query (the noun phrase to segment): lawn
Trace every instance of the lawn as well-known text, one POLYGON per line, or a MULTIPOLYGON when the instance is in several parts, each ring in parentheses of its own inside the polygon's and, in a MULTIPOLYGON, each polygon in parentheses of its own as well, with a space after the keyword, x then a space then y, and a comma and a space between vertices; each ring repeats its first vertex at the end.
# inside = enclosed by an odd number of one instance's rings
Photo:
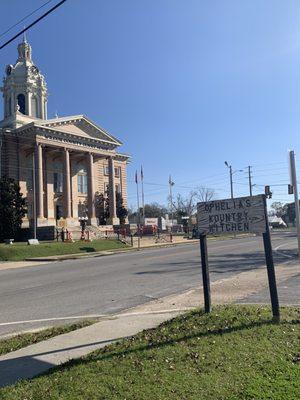
POLYGON ((23 400, 57 399, 96 400, 168 400, 295 400, 300 398, 299 333, 300 310, 295 308, 282 308, 282 324, 272 323, 269 307, 248 306, 224 306, 215 308, 210 316, 197 311, 184 315, 163 324, 158 328, 147 331, 95 352, 84 358, 54 369, 48 373, 29 381, 23 381, 13 386, 0 390, 0 399, 23 400))
POLYGON ((0 261, 16 261, 25 260, 26 258, 51 256, 81 253, 86 253, 98 251, 124 248, 129 246, 117 240, 104 239, 100 240, 97 240, 90 242, 77 241, 73 243, 61 242, 55 242, 41 243, 38 245, 30 245, 18 243, 11 245, 0 244, 0 261))
POLYGON ((35 332, 29 332, 17 335, 6 339, 0 340, 0 355, 6 354, 10 352, 15 351, 26 346, 40 342, 61 334, 67 333, 90 325, 96 322, 96 320, 85 320, 74 323, 45 329, 35 332))

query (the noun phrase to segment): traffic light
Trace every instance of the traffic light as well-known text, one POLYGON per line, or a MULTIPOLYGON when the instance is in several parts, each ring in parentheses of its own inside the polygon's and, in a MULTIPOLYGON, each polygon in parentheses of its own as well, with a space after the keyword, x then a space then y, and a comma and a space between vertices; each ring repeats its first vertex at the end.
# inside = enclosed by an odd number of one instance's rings
POLYGON ((270 190, 270 186, 268 185, 269 186, 265 186, 265 194, 269 199, 272 198, 272 192, 270 190))
POLYGON ((293 185, 289 184, 288 185, 288 194, 293 194, 294 192, 294 190, 293 185))

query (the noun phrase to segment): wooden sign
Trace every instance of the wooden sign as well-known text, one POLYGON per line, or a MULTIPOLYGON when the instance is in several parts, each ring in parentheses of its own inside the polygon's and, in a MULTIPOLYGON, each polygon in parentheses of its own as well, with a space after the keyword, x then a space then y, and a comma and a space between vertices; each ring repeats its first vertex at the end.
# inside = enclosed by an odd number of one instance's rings
POLYGON ((255 196, 243 197, 231 199, 218 200, 206 202, 197 203, 197 216, 199 233, 203 235, 212 234, 222 234, 243 233, 247 232, 256 233, 262 233, 266 232, 266 215, 265 204, 263 195, 257 195, 255 196))
POLYGON ((205 313, 211 312, 211 302, 210 285, 209 268, 207 246, 207 234, 213 234, 217 233, 221 234, 230 233, 245 232, 262 233, 266 260, 271 301, 273 316, 273 321, 280 322, 280 314, 275 272, 272 251, 271 239, 267 215, 266 195, 258 195, 256 196, 244 197, 198 203, 197 208, 197 213, 198 225, 200 236, 200 247, 202 270, 204 301, 205 313))

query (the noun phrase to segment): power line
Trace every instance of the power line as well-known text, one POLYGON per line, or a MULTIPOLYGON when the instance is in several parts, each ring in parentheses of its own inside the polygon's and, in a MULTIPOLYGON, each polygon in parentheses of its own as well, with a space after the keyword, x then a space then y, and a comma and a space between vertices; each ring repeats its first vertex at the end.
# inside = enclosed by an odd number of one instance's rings
POLYGON ((28 14, 20 20, 10 27, 5 31, 0 34, 0 38, 7 34, 9 32, 15 27, 27 19, 38 11, 42 8, 46 6, 48 4, 54 0, 48 0, 48 1, 30 13, 28 14))
POLYGON ((1 46, 0 45, 0 50, 7 46, 10 43, 25 32, 35 25, 44 18, 51 13, 60 6, 68 0, 61 0, 61 1, 45 13, 40 17, 33 22, 6 42, 1 46))

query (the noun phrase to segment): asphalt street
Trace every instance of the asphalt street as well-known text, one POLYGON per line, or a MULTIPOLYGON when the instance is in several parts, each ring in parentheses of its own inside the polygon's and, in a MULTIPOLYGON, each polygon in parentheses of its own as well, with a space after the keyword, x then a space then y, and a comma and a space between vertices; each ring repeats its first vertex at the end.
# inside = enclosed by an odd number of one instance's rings
MULTIPOLYGON (((201 269, 198 243, 178 246, 117 254, 109 256, 58 262, 36 266, 0 271, 0 335, 8 334, 73 321, 72 317, 81 317, 114 313, 152 300, 164 296, 192 288, 201 284, 201 269)), ((211 281, 225 278, 237 273, 256 268, 265 268, 262 237, 249 237, 241 239, 208 241, 211 281)), ((296 234, 285 232, 272 235, 275 264, 289 261, 295 256, 296 246, 296 234)))

